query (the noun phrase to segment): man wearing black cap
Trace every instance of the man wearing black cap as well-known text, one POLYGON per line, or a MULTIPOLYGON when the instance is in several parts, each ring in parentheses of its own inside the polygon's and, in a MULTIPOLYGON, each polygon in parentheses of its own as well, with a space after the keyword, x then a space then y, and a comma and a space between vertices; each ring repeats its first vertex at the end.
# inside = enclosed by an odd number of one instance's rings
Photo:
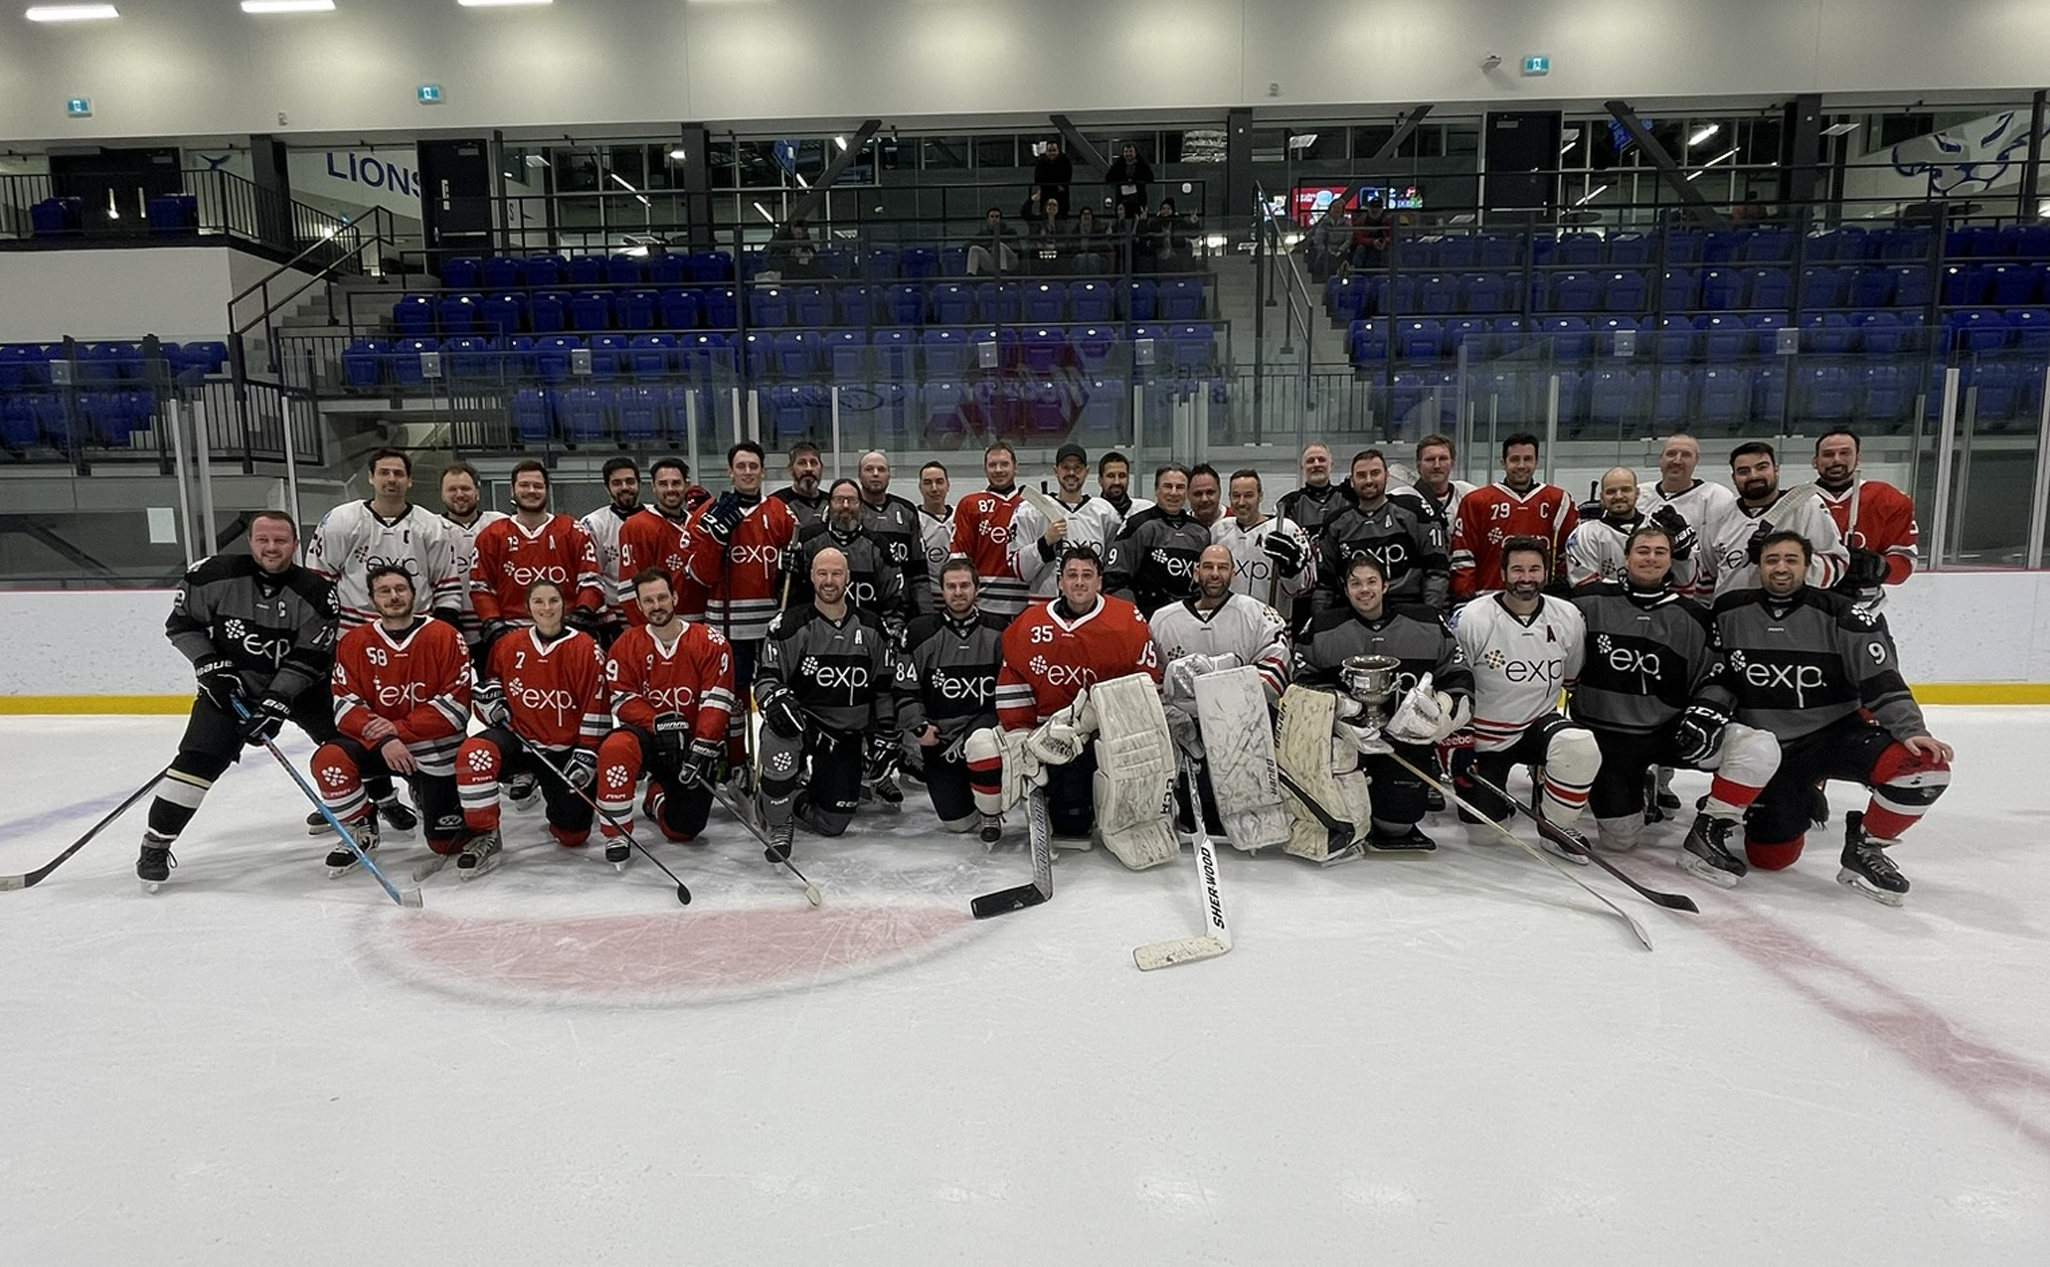
POLYGON ((1014 567, 1034 600, 1053 597, 1065 554, 1073 546, 1087 544, 1102 557, 1123 519, 1109 502, 1081 491, 1090 467, 1085 449, 1074 443, 1065 443, 1057 450, 1054 467, 1058 493, 1033 495, 1028 489, 1013 520, 1011 553, 1014 567))

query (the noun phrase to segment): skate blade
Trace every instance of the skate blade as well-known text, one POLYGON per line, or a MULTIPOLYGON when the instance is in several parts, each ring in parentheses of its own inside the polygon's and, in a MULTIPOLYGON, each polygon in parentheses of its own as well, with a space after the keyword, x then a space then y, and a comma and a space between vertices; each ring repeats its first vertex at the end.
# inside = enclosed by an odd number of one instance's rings
POLYGON ((148 894, 157 894, 165 882, 153 880, 141 880, 140 883, 144 892, 148 894))
POLYGON ((1556 860, 1582 867, 1590 866, 1590 860, 1585 854, 1571 853, 1561 850, 1545 849, 1546 854, 1556 860))
POLYGON ((358 864, 352 863, 345 866, 327 868, 328 879, 338 879, 348 874, 355 869, 358 864))
POLYGON ((1317 860, 1320 867, 1327 868, 1343 865, 1364 858, 1365 851, 1362 846, 1355 844, 1335 854, 1331 854, 1317 860))
POLYGON ((1679 868, 1698 878, 1718 887, 1726 889, 1734 889, 1740 877, 1716 867, 1690 853, 1683 852, 1677 862, 1679 868))
POLYGON ((1876 902, 1896 908, 1903 907, 1905 895, 1876 887, 1860 874, 1848 868, 1841 868, 1836 878, 1840 884, 1876 902))
POLYGON ((333 828, 324 819, 317 824, 309 824, 306 829, 307 837, 312 838, 333 834, 333 828))
POLYGON ((475 866, 467 868, 459 867, 458 872, 459 879, 466 881, 472 880, 495 869, 498 861, 495 857, 484 860, 475 866))

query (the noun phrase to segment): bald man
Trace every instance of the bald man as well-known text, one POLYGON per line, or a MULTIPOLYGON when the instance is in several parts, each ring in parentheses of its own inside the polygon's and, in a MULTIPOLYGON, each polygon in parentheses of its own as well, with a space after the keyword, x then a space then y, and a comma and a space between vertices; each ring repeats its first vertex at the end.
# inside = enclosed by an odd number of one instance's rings
POLYGON ((787 860, 797 821, 823 836, 838 836, 846 830, 858 803, 865 764, 872 758, 893 764, 898 752, 895 705, 895 652, 879 616, 849 603, 850 568, 845 554, 828 546, 811 557, 811 601, 780 613, 771 623, 763 644, 753 692, 763 720, 760 780, 763 821, 769 826, 769 860, 787 860))
MULTIPOLYGON (((1662 507, 1671 507, 1684 522, 1699 534, 1712 534, 1725 515, 1735 513, 1736 494, 1729 486, 1704 481, 1694 476, 1702 454, 1697 440, 1687 433, 1677 433, 1668 438, 1661 449, 1659 481, 1638 491, 1637 509, 1649 516, 1662 507)), ((1709 551, 1697 550, 1685 561, 1676 560, 1673 574, 1682 594, 1706 602, 1713 595, 1714 575, 1709 551)))
POLYGON ((889 491, 893 473, 887 455, 878 449, 862 454, 858 467, 861 523, 899 575, 910 616, 933 610, 933 601, 923 541, 924 528, 917 505, 889 491))

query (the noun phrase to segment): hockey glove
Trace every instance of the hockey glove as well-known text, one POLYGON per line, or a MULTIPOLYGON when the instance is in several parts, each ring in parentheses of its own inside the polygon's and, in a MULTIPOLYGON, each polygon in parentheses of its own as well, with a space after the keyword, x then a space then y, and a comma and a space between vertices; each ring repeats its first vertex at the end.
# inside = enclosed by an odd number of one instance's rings
POLYGON ((656 715, 654 726, 655 741, 659 750, 672 760, 680 757, 691 737, 692 725, 682 714, 666 712, 656 715))
POLYGON ((1435 689, 1430 674, 1425 674, 1398 706, 1383 731, 1388 739, 1398 743, 1417 745, 1434 744, 1467 724, 1470 714, 1466 698, 1435 689))
POLYGON ((1165 675, 1167 699, 1194 701, 1194 682, 1197 676, 1239 667, 1240 659, 1236 654, 1227 652, 1215 654, 1192 654, 1182 656, 1170 662, 1165 675))
POLYGON ((1890 570, 1887 558, 1884 554, 1853 546, 1849 548, 1850 564, 1845 579, 1855 587, 1864 588, 1880 585, 1886 581, 1890 570))
POLYGON ((291 716, 292 700, 278 694, 266 694, 243 721, 241 735, 245 743, 255 745, 274 738, 281 732, 283 724, 291 716))
POLYGON ((497 681, 488 679, 478 683, 473 692, 473 704, 478 717, 488 726, 509 727, 511 722, 510 710, 505 700, 502 687, 497 681))
POLYGON ((1088 701, 1088 693, 1085 687, 1070 704, 1039 724, 1026 739, 1026 748, 1039 763, 1046 765, 1063 765, 1076 758, 1095 732, 1096 716, 1088 701))
POLYGON ((699 738, 693 740, 680 768, 681 777, 685 783, 712 783, 717 773, 717 766, 726 754, 723 742, 712 739, 699 738))
POLYGON ((1752 565, 1757 565, 1761 559, 1765 540, 1776 530, 1771 523, 1761 519, 1746 543, 1747 558, 1752 565))
POLYGON ((571 786, 580 790, 589 788, 595 779, 597 768, 597 757, 594 750, 580 747, 573 752, 564 767, 564 773, 571 786))
POLYGON ((1302 543, 1292 531, 1275 530, 1269 532, 1262 542, 1263 550, 1279 574, 1284 577, 1292 576, 1300 570, 1306 558, 1302 543))
POLYGON ((600 611, 580 606, 571 607, 566 619, 569 626, 578 631, 595 636, 602 622, 602 615, 600 611))
POLYGON ((738 493, 729 491, 718 498, 702 515, 699 522, 706 534, 723 549, 729 544, 733 533, 743 517, 743 510, 738 493))
POLYGON ((804 732, 803 717, 793 693, 788 688, 775 691, 759 702, 759 709, 764 723, 773 733, 785 739, 798 739, 804 732))
POLYGON ((1698 542, 1698 533, 1671 505, 1661 505, 1649 516, 1649 520, 1665 530, 1671 538, 1671 556, 1678 560, 1687 559, 1698 542))
POLYGON ((231 660, 225 656, 217 656, 201 662, 195 666, 198 694, 223 711, 233 713, 232 701, 244 697, 244 688, 231 660))
POLYGON ((1696 767, 1713 757, 1721 746, 1728 715, 1712 705, 1697 703, 1687 706, 1678 720, 1674 738, 1675 755, 1685 764, 1696 767))
POLYGON ((1201 761, 1204 757, 1205 751, 1197 718, 1180 702, 1171 701, 1163 704, 1163 711, 1167 721, 1171 740, 1178 751, 1194 760, 1201 761))
POLYGON ((479 664, 488 662, 490 650, 499 639, 518 627, 512 622, 499 619, 495 619, 484 622, 477 650, 477 660, 479 664))

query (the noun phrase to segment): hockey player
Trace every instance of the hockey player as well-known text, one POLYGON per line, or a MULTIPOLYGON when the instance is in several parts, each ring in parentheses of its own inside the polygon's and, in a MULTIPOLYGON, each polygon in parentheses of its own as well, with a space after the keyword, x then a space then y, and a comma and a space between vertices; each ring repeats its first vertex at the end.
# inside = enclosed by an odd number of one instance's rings
POLYGON ((827 518, 800 529, 795 547, 784 556, 788 598, 784 608, 800 608, 812 602, 815 594, 810 580, 813 560, 826 548, 838 551, 847 564, 846 597, 851 604, 876 616, 893 640, 906 621, 906 603, 902 580, 884 545, 875 539, 866 526, 859 486, 851 479, 836 480, 829 490, 827 518))
POLYGON ((689 531, 691 553, 687 567, 688 576, 708 592, 705 619, 731 643, 736 682, 751 682, 758 648, 778 607, 783 555, 794 545, 800 523, 786 499, 762 496, 765 466, 762 447, 752 441, 739 441, 728 449, 727 462, 732 489, 699 509, 692 518, 689 531))
POLYGON ((525 608, 526 592, 536 580, 552 580, 572 597, 568 623, 588 632, 597 628, 604 599, 595 549, 588 533, 569 516, 548 510, 550 484, 546 466, 531 458, 517 463, 510 472, 516 514, 480 531, 470 578, 471 596, 483 628, 481 637, 485 646, 513 628, 533 623, 525 608))
POLYGON ((481 622, 477 619, 468 581, 474 563, 476 535, 492 524, 508 517, 503 511, 482 509, 480 485, 476 470, 466 463, 454 462, 444 469, 440 483, 443 512, 442 517, 450 551, 452 569, 459 579, 457 607, 466 643, 474 649, 481 640, 481 622))
POLYGON ((374 496, 366 501, 339 504, 321 519, 307 548, 307 568, 335 586, 344 631, 378 619, 366 580, 369 569, 382 566, 398 566, 414 579, 419 613, 436 612, 461 626, 460 578, 443 521, 407 499, 412 485, 411 458, 401 450, 386 448, 373 453, 369 467, 374 496))
POLYGON ((1154 503, 1142 498, 1135 498, 1130 495, 1130 461, 1124 454, 1114 450, 1105 453, 1098 459, 1097 470, 1100 497, 1111 506, 1119 518, 1111 535, 1113 540, 1132 516, 1150 507, 1154 503))
POLYGON ((1548 560, 1560 557, 1565 542, 1579 522, 1574 500, 1562 489, 1538 480, 1539 442, 1531 433, 1518 433, 1505 438, 1501 448, 1504 472, 1502 481, 1462 497, 1451 534, 1451 593, 1456 603, 1505 589, 1504 556, 1507 540, 1532 536, 1545 546, 1548 560))
MULTIPOLYGON (((473 672, 469 655, 454 625, 416 616, 412 578, 399 567, 374 568, 370 581, 380 620, 344 633, 337 647, 331 682, 337 737, 316 750, 312 764, 315 785, 328 809, 347 826, 364 853, 378 848, 379 833, 364 792, 364 781, 379 774, 406 777, 419 807, 429 848, 441 855, 456 853, 463 833, 463 818, 453 765, 471 711, 473 672)), ((326 858, 331 875, 353 868, 359 857, 340 844, 326 858)))
POLYGON ((1849 429, 1839 428, 1825 432, 1817 441, 1814 462, 1821 499, 1845 542, 1849 561, 1844 576, 1834 588, 1877 612, 1884 604, 1884 587, 1903 584, 1917 567, 1919 534, 1913 502, 1904 492, 1882 481, 1861 479, 1857 476, 1861 458, 1859 437, 1849 429))
POLYGON ((1662 446, 1659 481, 1639 491, 1638 509, 1649 515, 1669 506, 1686 525, 1695 529, 1699 540, 1686 563, 1675 570, 1680 594, 1707 603, 1714 591, 1713 551, 1706 546, 1724 517, 1735 512, 1736 494, 1725 485, 1707 482, 1694 477, 1701 456, 1698 441, 1687 433, 1674 433, 1662 446))
POLYGON ((576 521, 591 538, 598 561, 604 597, 597 635, 606 645, 624 629, 629 603, 623 578, 632 576, 632 570, 622 572, 621 532, 626 522, 641 510, 641 479, 637 461, 620 455, 606 460, 601 471, 609 501, 576 521))
POLYGON ((1350 470, 1354 503, 1325 522, 1316 540, 1318 579, 1312 606, 1319 612, 1343 605, 1348 560, 1355 555, 1367 552, 1381 560, 1390 591, 1387 601, 1399 605, 1422 605, 1443 611, 1450 581, 1443 524, 1417 499, 1394 500, 1387 495, 1389 477, 1384 455, 1377 449, 1365 449, 1353 457, 1350 470))
POLYGON ((894 762, 899 739, 895 714, 895 651, 878 618, 850 603, 848 560, 834 548, 825 548, 812 557, 811 601, 780 613, 770 625, 754 685, 755 701, 762 717, 761 758, 762 812, 771 840, 766 854, 774 863, 789 859, 796 821, 823 836, 839 837, 853 819, 864 769, 873 761, 894 762))
POLYGON ((1670 504, 1660 504, 1647 514, 1642 509, 1635 473, 1628 468, 1616 467, 1603 474, 1600 484, 1600 515, 1582 519, 1566 541, 1565 560, 1568 584, 1575 590, 1621 579, 1624 575, 1627 544, 1632 534, 1648 520, 1658 523, 1666 532, 1672 559, 1691 576, 1691 558, 1698 539, 1694 530, 1670 504))
POLYGON ((456 863, 462 878, 469 879, 491 868, 501 852, 499 782, 509 770, 521 769, 538 781, 545 802, 550 834, 562 847, 579 848, 587 842, 593 818, 592 806, 579 792, 590 787, 596 774, 598 747, 611 728, 603 652, 595 638, 566 626, 567 602, 561 585, 543 579, 529 588, 526 605, 535 623, 495 642, 473 693, 475 710, 487 728, 461 742, 456 759, 457 786, 467 834, 456 863), (551 764, 570 779, 567 785, 547 768, 551 764))
POLYGON ((604 669, 617 727, 599 745, 596 801, 608 817, 599 828, 607 843, 606 860, 619 864, 631 854, 619 829, 633 830, 633 794, 644 772, 649 783, 643 809, 669 842, 693 841, 707 824, 712 798, 711 785, 719 777, 738 700, 732 646, 713 626, 677 615, 673 588, 664 572, 649 568, 631 579, 642 621, 614 643, 604 669))
POLYGON ((337 635, 339 612, 332 584, 294 562, 299 540, 291 517, 283 511, 260 511, 251 517, 247 552, 214 555, 187 572, 178 587, 165 635, 192 664, 198 688, 177 753, 152 802, 137 864, 138 878, 151 887, 167 880, 173 846, 218 777, 239 758, 244 744, 277 735, 287 719, 320 744, 336 737, 326 680, 337 635), (246 722, 233 709, 238 699, 251 711, 246 722))
MULTIPOLYGON (((1390 749, 1421 770, 1437 770, 1435 745, 1465 727, 1471 717, 1474 678, 1457 641, 1436 609, 1418 605, 1396 605, 1389 602, 1384 562, 1375 554, 1358 554, 1348 560, 1345 578, 1347 606, 1320 613, 1294 651, 1294 677, 1300 686, 1336 690, 1339 696, 1330 729, 1312 737, 1321 740, 1335 733, 1357 757, 1372 786, 1370 824, 1348 821, 1342 794, 1314 806, 1302 793, 1296 798, 1312 816, 1298 825, 1296 852, 1327 861, 1356 854, 1362 847, 1383 852, 1431 852, 1436 843, 1417 827, 1429 808, 1426 782, 1389 755, 1390 749), (1390 656, 1400 663, 1394 672, 1395 700, 1416 699, 1406 711, 1399 707, 1379 736, 1363 732, 1357 720, 1363 708, 1347 678, 1346 661, 1355 656, 1390 656)), ((1297 776, 1298 786, 1311 793, 1315 764, 1297 776)), ((1321 743, 1310 745, 1313 762, 1325 756, 1321 743)))
POLYGON ((1415 447, 1416 477, 1412 488, 1442 520, 1448 533, 1457 519, 1458 508, 1464 497, 1476 489, 1472 483, 1451 477, 1456 455, 1453 441, 1443 434, 1431 434, 1418 441, 1415 447))
MULTIPOLYGON (((1174 740, 1195 763, 1204 818, 1210 832, 1223 835, 1216 788, 1199 725, 1195 678, 1246 665, 1257 671, 1269 714, 1287 687, 1290 673, 1288 640, 1284 620, 1265 602, 1233 591, 1235 564, 1229 548, 1214 543, 1200 553, 1195 572, 1196 594, 1162 607, 1148 622, 1163 675, 1164 708, 1174 740)), ((1193 825, 1189 801, 1193 791, 1184 785, 1180 789, 1184 821, 1193 825)), ((1240 725, 1270 725, 1265 716, 1233 719, 1240 725)))
POLYGON ((1315 578, 1313 545, 1300 527, 1282 517, 1265 515, 1261 508, 1264 499, 1260 476, 1249 467, 1233 472, 1229 484, 1230 514, 1212 527, 1212 541, 1228 549, 1234 561, 1233 589, 1287 612, 1296 597, 1307 592, 1315 578))
MULTIPOLYGON (((1503 590, 1462 608, 1454 633, 1474 677, 1473 720, 1476 772, 1499 790, 1506 787, 1507 774, 1516 763, 1542 769, 1540 814, 1556 827, 1571 834, 1599 768, 1600 754, 1592 733, 1559 714, 1560 691, 1571 691, 1580 676, 1585 652, 1585 622, 1573 603, 1544 593, 1549 577, 1550 548, 1539 538, 1516 536, 1502 543, 1503 590)), ((1499 821, 1509 816, 1511 808, 1483 789, 1460 787, 1466 801, 1499 821)), ((1546 848, 1585 865, 1586 859, 1541 836, 1546 848)), ((1471 510, 1482 491, 1467 499, 1461 514, 1471 510)), ((1462 821, 1473 821, 1462 808, 1462 821)))
POLYGON ((1175 462, 1157 468, 1155 480, 1155 505, 1130 517, 1112 544, 1102 580, 1103 589, 1133 602, 1144 615, 1194 592, 1194 562, 1211 542, 1210 530, 1197 522, 1186 510, 1188 469, 1175 462))
POLYGON ((900 577, 906 617, 930 609, 930 585, 923 546, 923 529, 917 506, 889 491, 893 472, 887 456, 879 449, 862 454, 859 467, 861 519, 871 538, 883 547, 888 560, 900 577))
POLYGON ((1175 761, 1156 693, 1160 675, 1157 653, 1144 618, 1131 603, 1102 593, 1102 564, 1091 549, 1076 546, 1064 561, 1060 597, 1033 607, 1006 628, 996 694, 999 729, 972 732, 966 750, 978 810, 995 816, 1035 787, 1044 787, 1051 831, 1056 838, 1085 839, 1094 828, 1111 852, 1130 868, 1151 866, 1171 860, 1179 850, 1168 821, 1175 761), (1134 682, 1143 688, 1136 697, 1127 687, 1134 682), (1110 717, 1097 704, 1110 700, 1110 717))
POLYGON ((1703 853, 1717 869, 1741 877, 1749 866, 1784 870, 1800 857, 1809 820, 1808 795, 1819 780, 1842 779, 1870 787, 1871 798, 1864 812, 1848 814, 1838 881, 1882 903, 1900 906, 1910 885, 1885 853, 1927 810, 1948 786, 1953 749, 1932 736, 1899 670, 1898 658, 1883 618, 1807 581, 1813 566, 1813 547, 1796 531, 1775 531, 1759 544, 1759 588, 1724 593, 1713 606, 1717 636, 1728 664, 1724 689, 1709 697, 1743 724, 1769 731, 1780 741, 1781 764, 1746 818, 1746 861, 1703 853))
POLYGON ((1052 523, 1041 509, 1022 498, 1013 520, 1010 562, 1035 601, 1053 596, 1057 590, 1061 559, 1070 545, 1087 544, 1102 556, 1122 525, 1123 517, 1107 500, 1084 493, 1082 487, 1089 469, 1086 451, 1080 446, 1069 442, 1057 449, 1054 472, 1059 491, 1053 498, 1066 514, 1052 523))
POLYGON ((1219 472, 1207 462, 1190 468, 1189 479, 1188 504, 1191 517, 1206 529, 1213 527, 1223 516, 1223 488, 1219 472))
POLYGON ((645 623, 631 579, 649 568, 662 571, 670 580, 678 614, 686 619, 701 620, 705 614, 706 590, 686 574, 690 553, 689 521, 693 510, 687 465, 678 459, 666 457, 653 462, 648 473, 654 496, 654 502, 628 518, 619 528, 620 570, 620 603, 627 628, 645 623))
POLYGON ((1589 641, 1581 678, 1570 705, 1571 718, 1593 731, 1602 761, 1590 793, 1599 847, 1617 852, 1635 848, 1654 808, 1646 803, 1648 769, 1678 766, 1715 772, 1711 788, 1678 860, 1683 868, 1725 887, 1736 878, 1714 862, 1727 856, 1726 840, 1779 765, 1779 745, 1770 733, 1731 721, 1728 709, 1709 697, 1722 668, 1708 609, 1681 595, 1672 580, 1672 533, 1656 522, 1638 525, 1628 538, 1622 579, 1576 589, 1573 601, 1583 616, 1589 641))
POLYGON ((1779 468, 1772 445, 1755 440, 1735 447, 1730 458, 1738 499, 1731 513, 1723 515, 1708 532, 1707 547, 1712 553, 1713 581, 1716 597, 1758 586, 1758 551, 1769 534, 1783 530, 1796 532, 1808 541, 1813 551, 1807 583, 1819 589, 1831 589, 1845 577, 1850 559, 1834 520, 1814 488, 1779 489, 1779 468))
MULTIPOLYGON (((1329 448, 1320 442, 1305 446, 1300 461, 1304 485, 1283 495, 1277 504, 1277 516, 1297 524, 1313 543, 1326 522, 1351 505, 1352 493, 1349 483, 1333 484, 1330 479, 1331 459, 1329 448)), ((1306 628, 1314 612, 1312 596, 1306 592, 1297 598, 1289 615, 1292 628, 1299 634, 1306 628)))
POLYGON ((783 502, 801 527, 821 521, 826 513, 826 498, 820 487, 824 469, 819 446, 808 441, 799 441, 787 451, 787 468, 790 484, 774 493, 773 497, 783 502))
POLYGON ((996 725, 995 693, 1007 620, 978 609, 975 569, 964 557, 947 558, 940 568, 941 610, 914 619, 906 629, 896 678, 897 726, 918 751, 920 776, 926 784, 936 814, 948 831, 963 832, 980 827, 985 844, 993 844, 1000 836, 1000 819, 978 813, 964 750, 969 733, 996 725))
POLYGON ((1016 454, 1009 442, 997 441, 984 452, 984 468, 988 488, 963 498, 956 506, 954 533, 950 553, 965 555, 975 564, 983 609, 1001 616, 1013 616, 1023 610, 1029 600, 1024 582, 1012 565, 1010 548, 1012 523, 1020 500, 1015 484, 1016 454))
POLYGON ((950 478, 946 467, 938 461, 929 461, 919 471, 919 486, 921 501, 919 508, 920 536, 925 559, 928 588, 922 610, 932 612, 938 610, 937 589, 940 568, 952 554, 954 509, 947 501, 950 491, 950 478))

